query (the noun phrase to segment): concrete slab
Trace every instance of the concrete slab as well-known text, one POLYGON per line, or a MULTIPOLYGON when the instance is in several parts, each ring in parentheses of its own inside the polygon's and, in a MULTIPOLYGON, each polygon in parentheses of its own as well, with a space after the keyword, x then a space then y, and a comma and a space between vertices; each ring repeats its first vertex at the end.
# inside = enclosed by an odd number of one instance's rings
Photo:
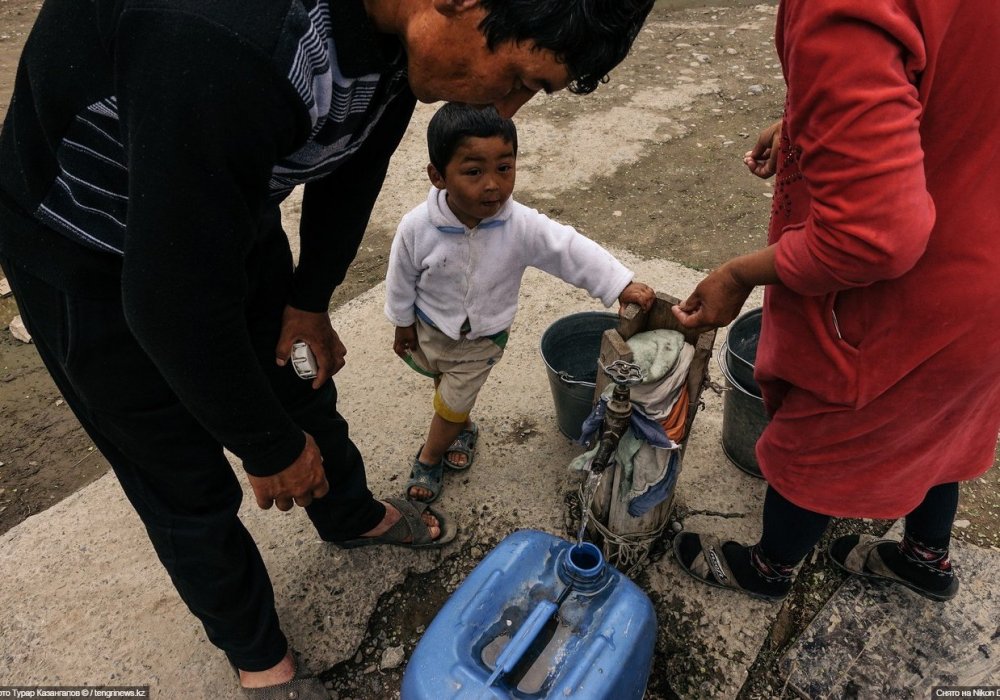
MULTIPOLYGON (((1000 553, 953 539, 952 557, 963 584, 958 596, 945 604, 929 601, 903 587, 856 577, 849 578, 799 637, 779 663, 791 690, 806 698, 929 698, 935 686, 995 686, 1000 680, 1000 601, 994 574, 1000 564, 1000 553)), ((903 533, 901 523, 897 523, 887 536, 898 537, 903 533)))
MULTIPOLYGON (((476 413, 483 430, 476 468, 450 478, 439 506, 461 522, 459 540, 443 552, 416 552, 387 548, 343 552, 320 542, 302 512, 259 511, 248 498, 240 513, 259 545, 272 576, 283 628, 313 670, 323 670, 354 654, 378 597, 403 581, 407 572, 430 570, 463 543, 528 527, 564 534, 564 494, 574 489, 579 476, 566 468, 580 449, 557 432, 554 407, 537 343, 548 324, 569 313, 602 308, 585 294, 543 273, 529 271, 507 353, 482 393, 476 413)), ((159 697, 237 697, 232 672, 177 597, 112 475, 107 476, 44 513, 30 518, 0 539, 0 567, 6 574, 0 597, 0 638, 4 639, 0 684, 150 684, 159 697)), ((338 309, 333 321, 349 350, 347 366, 337 378, 343 412, 368 463, 369 483, 376 494, 399 494, 407 461, 421 440, 431 413, 429 384, 391 354, 392 329, 382 314, 381 286, 338 309)), ((660 623, 697 651, 698 663, 716 667, 728 681, 709 685, 693 680, 689 696, 734 697, 768 629, 772 608, 689 584, 670 559, 657 563, 649 578, 653 596, 669 603, 670 612, 660 623)), ((681 478, 679 501, 690 514, 690 522, 749 539, 758 512, 763 487, 727 463, 718 444, 722 401, 711 394, 697 420, 681 478)), ((621 258, 658 289, 681 297, 696 285, 701 273, 661 260, 643 261, 622 253, 621 258)), ((679 662, 676 671, 680 688, 686 674, 701 678, 699 671, 679 662)))
MULTIPOLYGON (((740 594, 700 584, 682 571, 670 554, 647 569, 648 587, 655 600, 661 634, 661 647, 667 650, 670 688, 682 698, 733 698, 737 696, 779 610, 779 605, 754 600, 740 594)), ((677 488, 675 515, 687 530, 711 533, 725 539, 751 543, 759 538, 765 483, 734 467, 725 456, 721 444, 723 398, 709 389, 702 393, 706 408, 698 415, 689 442, 677 488)), ((713 364, 714 376, 721 383, 720 373, 713 364)), ((747 306, 759 305, 760 300, 753 298, 747 306)), ((725 338, 723 333, 716 342, 717 348, 725 338)))

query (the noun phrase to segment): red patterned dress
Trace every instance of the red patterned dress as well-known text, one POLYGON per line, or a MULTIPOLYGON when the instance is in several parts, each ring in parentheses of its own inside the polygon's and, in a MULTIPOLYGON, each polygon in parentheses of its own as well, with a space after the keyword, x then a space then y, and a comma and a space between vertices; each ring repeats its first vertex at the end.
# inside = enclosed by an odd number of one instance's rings
POLYGON ((992 0, 782 0, 775 37, 788 88, 769 239, 776 247, 776 268, 782 283, 767 288, 756 372, 773 419, 756 447, 763 474, 782 495, 803 508, 838 517, 896 518, 912 510, 934 485, 975 478, 992 466, 1000 421, 1000 37, 1000 2, 992 0))

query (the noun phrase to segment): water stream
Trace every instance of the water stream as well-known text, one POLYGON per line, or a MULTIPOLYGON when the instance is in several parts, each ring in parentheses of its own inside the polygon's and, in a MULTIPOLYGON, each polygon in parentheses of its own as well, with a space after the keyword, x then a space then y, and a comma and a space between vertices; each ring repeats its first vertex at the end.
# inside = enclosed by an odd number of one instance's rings
POLYGON ((584 485, 581 503, 581 520, 578 533, 577 544, 582 543, 588 521, 591 514, 591 508, 597 487, 604 473, 590 471, 584 485))

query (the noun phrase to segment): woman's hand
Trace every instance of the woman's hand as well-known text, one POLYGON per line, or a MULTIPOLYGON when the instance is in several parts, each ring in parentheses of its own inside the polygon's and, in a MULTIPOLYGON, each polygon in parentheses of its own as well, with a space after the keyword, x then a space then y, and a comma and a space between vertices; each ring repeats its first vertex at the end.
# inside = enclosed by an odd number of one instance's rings
POLYGON ((757 285, 780 283, 775 268, 775 245, 728 261, 705 277, 685 301, 672 307, 672 311, 682 326, 699 332, 727 325, 738 316, 747 298, 757 285))
POLYGON ((752 174, 764 179, 769 178, 775 174, 777 166, 777 160, 780 149, 781 127, 780 120, 760 131, 757 142, 753 148, 744 155, 744 162, 752 174))
POLYGON ((682 326, 699 332, 727 325, 736 318, 753 287, 742 284, 733 275, 731 269, 725 265, 712 272, 698 284, 693 293, 683 302, 672 307, 672 311, 682 326))

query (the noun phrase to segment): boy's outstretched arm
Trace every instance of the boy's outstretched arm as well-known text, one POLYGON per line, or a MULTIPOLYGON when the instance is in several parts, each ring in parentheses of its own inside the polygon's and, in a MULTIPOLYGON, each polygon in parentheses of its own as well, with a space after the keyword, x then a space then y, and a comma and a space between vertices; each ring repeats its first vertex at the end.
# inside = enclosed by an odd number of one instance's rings
POLYGON ((409 352, 418 346, 416 330, 414 324, 409 326, 396 326, 395 331, 393 349, 396 355, 404 359, 409 352))
POLYGON ((649 311, 652 307, 656 299, 655 292, 652 288, 645 284, 640 282, 631 282, 623 289, 618 299, 622 309, 630 303, 635 303, 641 306, 644 311, 649 311))

